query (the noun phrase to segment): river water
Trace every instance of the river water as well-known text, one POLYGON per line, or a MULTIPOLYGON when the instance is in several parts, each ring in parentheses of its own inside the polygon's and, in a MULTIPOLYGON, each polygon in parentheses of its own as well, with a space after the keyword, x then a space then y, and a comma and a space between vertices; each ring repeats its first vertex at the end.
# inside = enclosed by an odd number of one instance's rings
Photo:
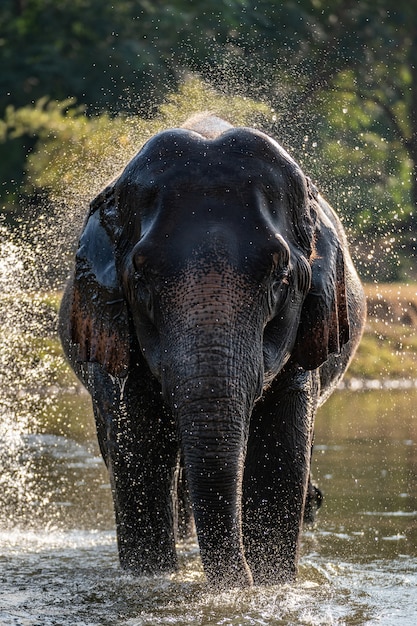
POLYGON ((37 434, 10 430, 0 445, 0 626, 61 626, 256 625, 341 624, 415 625, 417 613, 417 390, 337 391, 317 417, 314 476, 326 496, 315 528, 304 533, 299 578, 297 584, 212 594, 206 587, 195 542, 179 546, 182 569, 175 575, 139 579, 122 573, 118 566, 111 498, 105 469, 98 452, 88 398, 82 395, 39 398, 55 418, 37 434))

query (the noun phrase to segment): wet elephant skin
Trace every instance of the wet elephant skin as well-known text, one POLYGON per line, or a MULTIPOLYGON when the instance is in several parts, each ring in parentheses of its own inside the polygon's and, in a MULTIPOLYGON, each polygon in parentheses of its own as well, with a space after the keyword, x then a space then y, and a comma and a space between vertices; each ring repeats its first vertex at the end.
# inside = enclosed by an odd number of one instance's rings
POLYGON ((342 378, 362 335, 365 313, 363 292, 348 251, 344 233, 338 217, 294 161, 273 139, 255 129, 235 128, 217 118, 200 116, 180 128, 163 131, 149 140, 115 180, 93 200, 79 242, 72 277, 67 286, 60 310, 60 332, 64 349, 74 369, 91 394, 101 452, 109 471, 115 510, 119 554, 122 567, 140 575, 177 569, 176 539, 195 525, 207 581, 218 588, 287 582, 296 576, 302 520, 312 521, 322 495, 309 478, 315 412, 342 378))

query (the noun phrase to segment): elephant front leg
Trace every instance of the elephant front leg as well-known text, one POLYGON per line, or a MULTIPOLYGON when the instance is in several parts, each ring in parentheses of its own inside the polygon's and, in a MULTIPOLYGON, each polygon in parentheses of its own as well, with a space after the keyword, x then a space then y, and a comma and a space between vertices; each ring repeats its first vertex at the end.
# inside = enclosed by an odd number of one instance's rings
POLYGON ((137 575, 155 574, 177 570, 177 558, 175 544, 175 505, 173 497, 177 478, 178 448, 176 436, 168 416, 164 416, 162 406, 159 413, 141 415, 134 394, 129 395, 129 390, 125 388, 123 401, 111 401, 108 386, 107 391, 96 395, 101 399, 95 403, 95 413, 100 444, 109 472, 114 504, 119 557, 122 568, 137 575))
POLYGON ((176 513, 177 521, 177 535, 179 540, 188 540, 195 532, 194 520, 193 515, 189 491, 188 485, 186 479, 183 459, 182 457, 177 478, 177 509, 176 513))
POLYGON ((300 538, 309 477, 312 430, 315 408, 312 389, 313 381, 309 374, 288 385, 285 390, 271 389, 265 400, 255 407, 249 437, 243 485, 243 529, 246 557, 256 584, 274 584, 294 581, 297 574, 300 538))
MULTIPOLYGON (((173 496, 176 473, 173 459, 168 463, 165 449, 160 456, 155 450, 146 455, 134 451, 130 448, 122 448, 118 443, 119 450, 112 452, 109 467, 115 512, 118 548, 121 567, 137 575, 156 574, 162 572, 171 572, 177 570, 177 559, 175 545, 175 514, 173 496), (164 460, 160 459, 163 454, 164 460)), ((144 442, 137 440, 139 446, 144 442)))
MULTIPOLYGON (((304 511, 303 520, 304 525, 312 525, 315 523, 316 515, 318 511, 322 505, 323 501, 323 494, 321 490, 312 481, 311 470, 310 472, 305 503, 304 511)), ((312 445, 311 456, 313 452, 313 447, 312 445)))

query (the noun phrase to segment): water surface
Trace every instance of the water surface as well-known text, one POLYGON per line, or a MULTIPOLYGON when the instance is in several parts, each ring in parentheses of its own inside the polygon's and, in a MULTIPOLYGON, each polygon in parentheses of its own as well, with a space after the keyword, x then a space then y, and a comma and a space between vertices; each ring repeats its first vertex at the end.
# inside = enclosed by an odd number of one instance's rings
POLYGON ((304 532, 299 579, 296 584, 214 594, 207 591, 195 542, 179 546, 182 566, 176 575, 138 579, 122 573, 118 566, 111 499, 106 472, 98 452, 87 396, 49 398, 42 410, 52 417, 44 421, 41 433, 19 432, 10 427, 8 436, 3 436, 0 451, 2 474, 0 480, 0 625, 75 626, 210 625, 383 624, 416 624, 417 607, 417 433, 416 410, 417 390, 337 392, 322 410, 317 418, 314 475, 326 498, 315 529, 304 532))

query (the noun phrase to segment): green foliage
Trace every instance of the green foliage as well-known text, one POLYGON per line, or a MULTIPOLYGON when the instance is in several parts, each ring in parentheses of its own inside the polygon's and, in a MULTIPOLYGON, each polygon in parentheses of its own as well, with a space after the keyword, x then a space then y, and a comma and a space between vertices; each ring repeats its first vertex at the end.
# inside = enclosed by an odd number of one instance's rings
POLYGON ((316 179, 342 209, 347 223, 355 231, 379 236, 386 231, 388 224, 399 223, 407 216, 412 215, 410 170, 412 165, 404 150, 402 143, 396 137, 389 137, 380 109, 375 102, 361 98, 354 90, 355 75, 351 69, 338 75, 334 88, 338 96, 338 106, 335 106, 335 92, 326 92, 320 100, 322 122, 320 132, 315 136, 305 139, 305 149, 306 161, 316 179), (311 158, 314 153, 320 153, 320 162, 318 166, 311 158), (311 150, 311 141, 316 141, 316 150, 311 150))
POLYGON ((352 363, 348 371, 348 378, 369 379, 381 380, 386 379, 400 380, 405 379, 414 380, 417 363, 416 355, 417 344, 415 326, 406 326, 402 324, 385 323, 372 318, 368 320, 367 329, 352 363))
MULTIPOLYGON (((348 382, 352 378, 376 380, 391 379, 414 379, 417 365, 417 338, 414 325, 407 325, 377 318, 372 315, 368 320, 364 336, 352 363, 345 378, 348 382)), ((14 338, 13 345, 20 346, 25 363, 24 371, 33 368, 42 373, 41 381, 45 388, 52 385, 56 385, 64 389, 71 389, 79 385, 75 376, 63 357, 61 348, 53 326, 46 330, 50 324, 49 320, 55 317, 62 293, 54 291, 38 295, 24 295, 26 309, 36 316, 36 323, 32 323, 29 329, 14 338)), ((393 297, 391 291, 382 289, 382 301, 388 305, 393 297)), ((3 325, 0 336, 4 342, 3 334, 6 330, 3 325)), ((413 298, 415 298, 415 288, 413 288, 413 298)))
POLYGON ((217 115, 226 119, 235 125, 250 125, 255 126, 267 123, 272 119, 273 110, 265 104, 246 97, 238 96, 230 96, 222 94, 197 78, 190 78, 183 83, 178 91, 170 95, 166 101, 159 109, 159 123, 167 126, 181 123, 180 120, 184 121, 189 117, 199 112, 206 111, 217 115))
MULTIPOLYGON (((80 181, 79 197, 90 195, 121 167, 147 137, 173 119, 177 125, 176 105, 184 112, 180 122, 197 109, 213 109, 241 124, 240 105, 247 109, 246 96, 267 104, 262 128, 274 131, 345 216, 347 224, 358 239, 365 237, 375 247, 393 231, 406 254, 414 253, 417 218, 417 42, 415 31, 417 5, 409 0, 284 0, 214 0, 208 4, 194 0, 122 0, 116 3, 104 3, 99 0, 7 0, 0 5, 0 172, 2 209, 17 217, 19 196, 44 186, 58 198, 75 193, 76 181, 80 181), (188 88, 190 102, 182 96, 184 79, 191 72, 217 88, 216 102, 212 104, 210 88, 188 88), (270 120, 269 107, 275 109, 276 121, 270 120), (220 93, 228 96, 220 106, 220 93)), ((401 275, 394 268, 389 277, 401 275)))
POLYGON ((46 95, 55 100, 64 100, 69 94, 87 105, 89 112, 100 110, 146 112, 162 101, 166 92, 177 85, 181 68, 198 67, 206 60, 213 61, 230 36, 233 29, 239 28, 241 12, 247 4, 246 0, 213 0, 209 8, 196 0, 153 0, 124 0, 114 3, 97 0, 28 0, 2 3, 0 10, 0 30, 2 37, 0 44, 0 61, 2 68, 0 79, 0 113, 10 102, 19 108, 46 95))
POLYGON ((91 199, 110 178, 115 176, 146 140, 163 128, 181 125, 193 114, 206 110, 224 117, 238 125, 249 124, 254 125, 272 116, 270 108, 247 98, 237 97, 227 97, 218 93, 200 80, 194 78, 186 81, 177 92, 170 95, 151 120, 135 115, 121 114, 113 118, 104 113, 91 118, 86 116, 83 109, 72 102, 54 103, 43 99, 34 106, 16 110, 8 107, 2 133, 8 132, 10 136, 33 135, 38 137, 36 148, 29 157, 27 163, 27 191, 33 193, 36 188, 46 189, 54 201, 61 200, 81 202, 85 199, 91 199))

